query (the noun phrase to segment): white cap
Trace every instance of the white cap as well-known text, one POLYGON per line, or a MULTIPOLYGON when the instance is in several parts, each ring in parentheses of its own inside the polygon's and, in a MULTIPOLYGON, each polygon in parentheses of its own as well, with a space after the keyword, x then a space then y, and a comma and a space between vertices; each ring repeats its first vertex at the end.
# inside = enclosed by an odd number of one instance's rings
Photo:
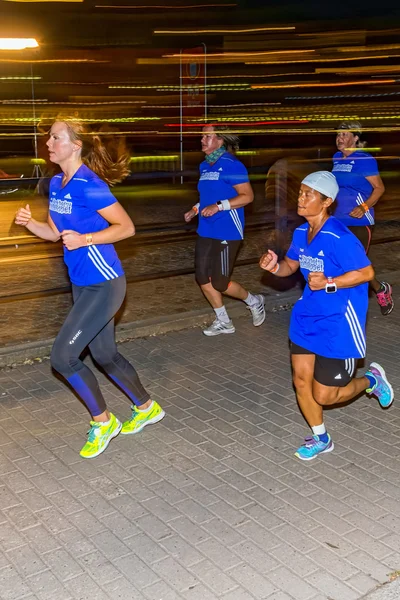
POLYGON ((339 187, 337 181, 335 177, 331 172, 327 171, 319 171, 310 174, 303 179, 302 183, 332 199, 335 200, 336 197, 339 191, 339 187))

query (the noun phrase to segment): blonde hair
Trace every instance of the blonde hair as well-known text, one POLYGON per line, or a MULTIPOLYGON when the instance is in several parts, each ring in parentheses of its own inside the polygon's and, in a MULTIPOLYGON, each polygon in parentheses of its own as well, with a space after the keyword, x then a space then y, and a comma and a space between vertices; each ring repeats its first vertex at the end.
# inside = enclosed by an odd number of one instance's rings
POLYGON ((355 144, 357 148, 362 148, 366 146, 367 142, 365 141, 361 141, 362 129, 361 123, 355 120, 353 121, 344 121, 339 125, 338 130, 350 130, 354 135, 359 137, 355 144))
POLYGON ((216 125, 212 124, 214 131, 217 135, 217 137, 223 140, 223 144, 228 151, 232 153, 239 150, 239 146, 240 140, 239 136, 230 132, 230 128, 224 125, 216 125))
POLYGON ((102 142, 100 136, 93 132, 90 132, 87 126, 80 121, 75 119, 60 119, 59 121, 66 125, 70 139, 73 143, 81 142, 81 155, 83 163, 96 173, 102 179, 111 186, 121 181, 129 175, 130 171, 129 167, 130 157, 126 151, 120 154, 113 160, 106 148, 102 142))

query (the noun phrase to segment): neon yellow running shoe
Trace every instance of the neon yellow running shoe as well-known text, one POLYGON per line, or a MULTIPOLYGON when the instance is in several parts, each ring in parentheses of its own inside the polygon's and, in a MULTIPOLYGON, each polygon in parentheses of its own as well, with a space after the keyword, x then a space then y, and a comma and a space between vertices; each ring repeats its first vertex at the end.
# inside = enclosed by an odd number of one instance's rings
POLYGON ((92 421, 90 423, 91 426, 88 432, 88 440, 80 452, 80 456, 84 458, 94 458, 103 452, 107 447, 110 441, 120 433, 122 425, 121 422, 110 412, 110 420, 106 426, 101 423, 92 421))
POLYGON ((132 406, 132 414, 131 418, 123 423, 121 431, 121 434, 134 434, 139 432, 147 425, 155 423, 161 420, 165 415, 164 411, 157 402, 153 401, 149 408, 146 410, 139 410, 136 406, 132 406))

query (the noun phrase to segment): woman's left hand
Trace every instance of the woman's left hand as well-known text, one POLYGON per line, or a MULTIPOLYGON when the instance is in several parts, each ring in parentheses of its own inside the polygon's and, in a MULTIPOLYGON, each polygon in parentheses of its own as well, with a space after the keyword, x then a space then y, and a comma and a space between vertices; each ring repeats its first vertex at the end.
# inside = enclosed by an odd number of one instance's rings
POLYGON ((74 250, 84 246, 86 246, 86 241, 84 236, 75 231, 71 230, 64 230, 60 233, 64 246, 69 250, 74 250))
POLYGON ((328 280, 322 272, 310 272, 308 276, 308 282, 309 286, 312 291, 316 291, 324 289, 328 280))
POLYGON ((219 212, 218 206, 216 204, 212 204, 212 205, 207 206, 201 211, 201 215, 204 217, 209 217, 214 215, 219 212))
POLYGON ((348 215, 354 218, 358 218, 358 219, 362 218, 365 214, 365 212, 363 208, 361 207, 357 207, 352 210, 352 212, 348 215))

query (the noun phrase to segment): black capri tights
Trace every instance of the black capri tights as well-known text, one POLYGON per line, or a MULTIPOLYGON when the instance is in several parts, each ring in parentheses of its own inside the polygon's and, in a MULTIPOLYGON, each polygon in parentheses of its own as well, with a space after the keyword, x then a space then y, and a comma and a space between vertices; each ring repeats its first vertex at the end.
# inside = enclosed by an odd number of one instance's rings
POLYGON ((196 280, 200 286, 210 283, 218 291, 222 293, 226 291, 229 285, 231 276, 236 258, 241 244, 241 240, 222 240, 198 236, 195 249, 195 268, 196 280))
POLYGON ((73 285, 72 289, 74 304, 65 321, 54 343, 51 354, 51 366, 64 377, 75 391, 83 400, 92 416, 98 416, 106 410, 106 404, 94 374, 83 362, 80 357, 87 345, 94 360, 119 387, 123 390, 133 403, 139 406, 149 400, 149 395, 143 387, 133 366, 118 352, 115 340, 114 317, 123 302, 126 291, 126 281, 124 276, 95 285, 82 287, 73 285))

